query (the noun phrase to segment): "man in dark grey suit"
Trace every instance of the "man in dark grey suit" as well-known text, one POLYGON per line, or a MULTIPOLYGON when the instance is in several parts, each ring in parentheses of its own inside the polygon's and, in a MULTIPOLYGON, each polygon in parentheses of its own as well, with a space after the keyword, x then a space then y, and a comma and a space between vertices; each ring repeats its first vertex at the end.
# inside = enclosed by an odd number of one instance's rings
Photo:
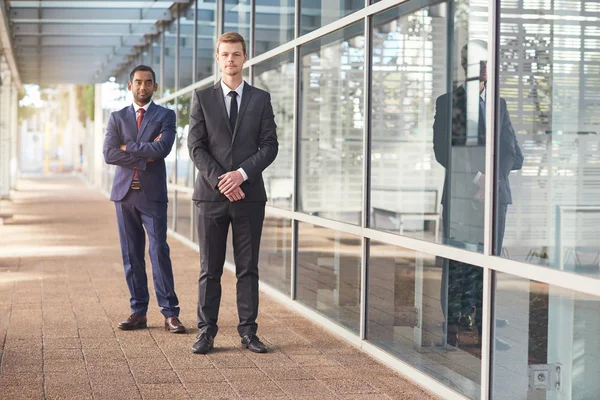
MULTIPOLYGON (((471 40, 461 49, 461 64, 465 72, 466 82, 450 93, 440 96, 436 102, 436 111, 433 129, 433 143, 436 160, 447 170, 441 202, 443 207, 444 243, 459 246, 475 245, 480 250, 483 246, 483 237, 486 128, 485 123, 487 75, 487 42, 480 40, 471 40), (469 104, 475 104, 471 113, 469 104)), ((481 344, 482 320, 483 268, 452 260, 440 259, 444 266, 442 278, 441 299, 446 322, 447 343, 456 348, 459 344, 459 331, 476 329, 481 344)), ((523 162, 523 155, 509 117, 506 101, 501 97, 498 106, 498 131, 497 147, 498 151, 497 176, 497 199, 495 219, 496 225, 494 249, 496 255, 501 253, 508 204, 512 204, 509 176, 511 171, 521 169, 523 162)), ((496 350, 508 350, 511 346, 496 337, 496 350)), ((505 326, 508 322, 504 320, 496 320, 496 327, 505 326)))
POLYGON ((239 320, 238 329, 243 345, 253 352, 264 353, 268 348, 257 338, 258 290, 258 255, 267 197, 261 172, 274 161, 278 151, 278 146, 274 116, 269 93, 253 87, 243 81, 242 69, 247 57, 245 41, 240 34, 229 32, 220 36, 216 44, 217 52, 216 57, 222 73, 222 80, 213 87, 195 92, 190 117, 188 144, 190 156, 199 171, 193 196, 197 210, 201 271, 199 280, 198 321, 199 336, 192 348, 194 353, 205 354, 211 350, 218 330, 217 324, 221 295, 221 278, 225 261, 227 236, 230 224, 232 229, 237 281, 237 301, 239 320))

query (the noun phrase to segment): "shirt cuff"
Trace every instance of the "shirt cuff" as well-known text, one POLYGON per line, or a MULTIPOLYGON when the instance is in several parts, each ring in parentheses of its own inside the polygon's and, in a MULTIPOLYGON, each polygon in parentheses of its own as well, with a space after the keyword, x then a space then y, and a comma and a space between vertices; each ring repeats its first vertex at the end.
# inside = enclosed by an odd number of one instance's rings
POLYGON ((477 184, 480 178, 483 174, 479 171, 478 171, 474 179, 473 178, 473 183, 477 184))
POLYGON ((246 173, 243 169, 244 168, 238 168, 238 170, 236 171, 240 172, 243 177, 244 181, 248 180, 248 177, 246 173))

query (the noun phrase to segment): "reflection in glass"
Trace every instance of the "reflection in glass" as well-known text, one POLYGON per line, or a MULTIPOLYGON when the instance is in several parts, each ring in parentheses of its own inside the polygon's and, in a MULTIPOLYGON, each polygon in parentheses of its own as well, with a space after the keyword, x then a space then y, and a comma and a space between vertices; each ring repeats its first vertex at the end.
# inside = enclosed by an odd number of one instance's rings
MULTIPOLYGON (((187 148, 187 140, 189 128, 189 117, 192 95, 193 92, 189 92, 177 98, 177 139, 175 143, 177 150, 177 184, 193 188, 194 186, 194 165, 190 158, 188 149, 187 148)), ((175 148, 171 151, 175 153, 175 148)))
MULTIPOLYGON (((174 145, 167 157, 165 159, 167 182, 168 183, 172 184, 176 183, 176 163, 177 155, 176 146, 174 145)), ((176 108, 174 100, 167 102, 164 106, 169 109, 177 113, 176 108)))
MULTIPOLYGON (((600 276, 600 116, 598 112, 598 97, 600 93, 600 18, 597 1, 569 1, 541 3, 501 2, 500 63, 499 83, 500 95, 504 99, 523 153, 521 169, 510 174, 512 204, 508 207, 505 225, 500 213, 497 219, 498 235, 504 234, 504 243, 496 248, 496 254, 513 259, 589 275, 600 276), (544 13, 548 18, 530 20, 526 18, 532 14, 544 13)), ((513 149, 500 144, 498 149, 500 165, 504 159, 513 157, 513 149)), ((506 208, 506 202, 501 191, 497 194, 497 209, 506 208)))
POLYGON ((254 85, 270 93, 277 126, 277 133, 279 145, 278 155, 274 162, 263 172, 263 176, 269 205, 288 209, 292 209, 293 175, 293 156, 292 152, 294 113, 294 61, 293 52, 291 51, 280 56, 270 59, 255 66, 254 75, 254 85))
POLYGON ((236 32, 242 35, 246 41, 247 51, 249 55, 251 54, 250 31, 250 22, 251 4, 250 0, 225 0, 224 9, 224 32, 236 32))
POLYGON ((497 344, 492 364, 493 378, 493 396, 494 400, 545 399, 596 399, 600 390, 600 381, 597 374, 600 369, 600 342, 597 337, 600 330, 600 298, 589 296, 553 286, 503 273, 496 273, 495 311, 497 318, 510 322, 503 327, 495 330, 496 338, 513 346, 507 351, 500 351, 497 344), (529 388, 530 367, 541 364, 560 365, 560 391, 534 391, 529 388))
POLYGON ((189 239, 191 239, 192 211, 192 193, 190 193, 179 191, 176 192, 177 204, 177 219, 176 223, 175 232, 176 232, 189 239))
POLYGON ((300 146, 299 209, 304 212, 349 223, 360 224, 362 188, 362 165, 364 114, 363 70, 364 58, 364 25, 362 21, 301 47, 301 107, 300 146))
POLYGON ((183 6, 181 4, 179 22, 180 26, 179 51, 179 69, 178 74, 179 80, 179 84, 178 88, 183 88, 193 83, 194 79, 192 74, 193 62, 194 26, 194 6, 193 4, 184 11, 182 10, 183 6))
POLYGON ((361 239, 356 236, 305 223, 299 223, 298 228, 297 295, 298 301, 323 314, 334 321, 355 332, 359 333, 360 305, 360 293, 361 239))
POLYGON ((167 218, 167 228, 169 229, 173 229, 174 219, 175 197, 175 191, 168 191, 168 197, 167 218))
POLYGON ((291 220, 270 215, 267 209, 263 227, 260 250, 259 272, 261 281, 286 294, 290 294, 291 259, 292 243, 292 229, 291 220))
POLYGON ((272 49, 293 39, 295 34, 294 27, 295 0, 256 0, 255 33, 255 56, 272 49))
POLYGON ((164 77, 163 88, 163 96, 167 96, 176 90, 175 74, 176 44, 176 26, 177 22, 175 19, 163 33, 165 46, 164 51, 164 69, 163 73, 164 77))
POLYGON ((341 1, 321 0, 302 0, 301 5, 301 35, 305 34, 335 21, 365 7, 365 0, 345 0, 341 1))
POLYGON ((215 59, 216 25, 216 0, 197 0, 198 13, 197 42, 197 52, 196 81, 199 81, 212 75, 214 71, 215 59))
MULTIPOLYGON (((436 98, 433 128, 433 147, 436 161, 446 170, 441 200, 442 206, 443 238, 444 243, 474 251, 483 251, 484 227, 485 160, 486 136, 485 120, 487 76, 486 72, 487 56, 487 43, 480 38, 487 38, 487 17, 482 17, 487 11, 487 3, 474 1, 458 4, 454 18, 453 64, 451 70, 452 91, 436 98)), ((444 29, 433 29, 437 32, 444 37, 444 29)))
POLYGON ((441 240, 441 203, 444 168, 435 160, 431 128, 433 124, 435 98, 446 91, 446 55, 444 51, 434 51, 434 47, 445 48, 446 3, 436 5, 413 11, 404 5, 375 16, 373 22, 372 116, 371 163, 371 205, 370 226, 376 229, 385 230, 421 239, 437 242, 441 240))
POLYGON ((482 317, 481 312, 482 282, 482 269, 477 267, 371 240, 370 245, 368 302, 367 339, 373 343, 463 394, 470 399, 480 398, 481 336, 482 317))

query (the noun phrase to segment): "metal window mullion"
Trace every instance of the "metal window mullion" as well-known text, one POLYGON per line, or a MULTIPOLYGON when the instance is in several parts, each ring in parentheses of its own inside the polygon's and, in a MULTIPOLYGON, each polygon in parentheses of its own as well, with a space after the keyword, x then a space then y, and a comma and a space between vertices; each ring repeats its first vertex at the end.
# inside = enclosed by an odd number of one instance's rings
POLYGON ((193 58, 192 65, 192 82, 195 82, 197 80, 198 56, 198 0, 194 1, 194 20, 193 35, 192 58, 193 58))
POLYGON ((249 56, 250 60, 256 54, 255 49, 255 39, 256 9, 256 0, 251 0, 250 5, 250 22, 249 41, 250 47, 249 56))
POLYGON ((303 0, 296 0, 295 3, 295 14, 294 19, 295 23, 294 32, 294 39, 298 38, 302 34, 300 33, 301 13, 301 1, 303 0))
MULTIPOLYGON (((491 257, 494 252, 495 203, 496 181, 496 131, 498 110, 497 105, 499 101, 498 80, 499 69, 498 65, 499 39, 500 26, 499 22, 500 6, 500 0, 488 0, 488 60, 487 64, 488 80, 486 95, 486 144, 485 149, 486 153, 484 223, 484 256, 491 257)), ((480 398, 484 400, 490 398, 492 385, 492 371, 494 348, 494 316, 494 271, 485 265, 483 273, 482 323, 481 364, 481 391, 480 398)))
POLYGON ((174 73, 175 85, 174 83, 175 93, 179 88, 179 80, 180 76, 179 71, 180 61, 179 63, 180 53, 180 6, 181 5, 177 4, 175 14, 176 18, 175 19, 176 30, 175 51, 175 69, 174 73))
MULTIPOLYGON (((292 151, 292 179, 293 183, 292 200, 292 213, 298 210, 299 171, 299 146, 300 102, 300 75, 301 71, 300 48, 295 46, 294 51, 294 84, 293 110, 292 151)), ((292 230, 291 273, 290 286, 291 284, 290 297, 294 300, 296 299, 297 275, 298 235, 298 221, 292 218, 292 230)))
MULTIPOLYGON (((225 9, 224 0, 217 0, 216 31, 215 44, 217 39, 224 31, 224 17, 225 9)), ((220 78, 220 71, 218 63, 215 58, 214 62, 214 73, 213 75, 214 79, 214 83, 218 82, 220 78)), ((215 54, 217 50, 215 46, 215 54)))
POLYGON ((160 56, 159 67, 160 71, 159 73, 160 79, 159 86, 159 90, 161 97, 164 92, 165 65, 164 59, 165 55, 165 28, 164 23, 161 27, 160 40, 160 56))
MULTIPOLYGON (((370 143, 371 121, 371 92, 372 70, 372 38, 371 31, 372 17, 366 16, 364 19, 364 50, 363 115, 364 124, 363 127, 363 164, 362 185, 363 189, 361 203, 361 225, 363 228, 369 226, 370 208, 370 143)), ((365 339, 367 335, 368 281, 369 247, 369 240, 363 236, 361 239, 361 274, 360 297, 360 329, 359 334, 361 339, 365 339)))

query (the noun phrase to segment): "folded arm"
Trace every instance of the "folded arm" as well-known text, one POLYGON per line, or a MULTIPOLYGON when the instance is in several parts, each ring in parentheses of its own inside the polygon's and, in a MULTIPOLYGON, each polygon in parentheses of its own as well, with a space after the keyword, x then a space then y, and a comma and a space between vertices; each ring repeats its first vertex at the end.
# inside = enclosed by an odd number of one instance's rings
POLYGON ((227 172, 213 157, 208 148, 208 133, 206 125, 205 118, 197 91, 195 92, 190 114, 190 122, 187 146, 189 151, 190 157, 200 174, 207 179, 215 189, 218 187, 220 176, 227 172))
POLYGON ((120 149, 122 142, 122 140, 115 123, 113 114, 111 114, 108 122, 106 135, 103 147, 103 153, 105 161, 108 164, 120 166, 126 168, 138 170, 146 170, 147 159, 130 154, 120 149))
POLYGON ((126 152, 139 157, 155 159, 165 159, 171 150, 175 140, 176 130, 176 119, 174 111, 169 110, 165 118, 161 120, 160 140, 152 142, 131 142, 126 144, 126 152))

